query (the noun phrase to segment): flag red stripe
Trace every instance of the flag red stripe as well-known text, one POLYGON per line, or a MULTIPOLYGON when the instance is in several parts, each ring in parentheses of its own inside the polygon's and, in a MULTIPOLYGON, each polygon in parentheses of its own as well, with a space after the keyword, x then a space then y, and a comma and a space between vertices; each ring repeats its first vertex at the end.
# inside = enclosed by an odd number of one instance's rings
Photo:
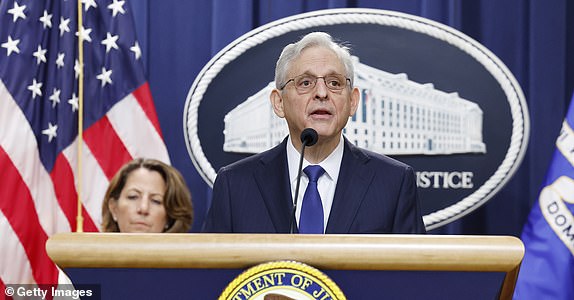
POLYGON ((0 147, 0 169, 3 173, 2 180, 5 187, 10 188, 0 188, 0 199, 10 199, 10 201, 0 201, 0 209, 6 217, 23 246, 32 267, 32 273, 36 282, 40 284, 44 283, 48 284, 57 282, 57 270, 54 263, 50 259, 45 251, 45 244, 48 237, 39 222, 33 200, 25 183, 22 179, 18 170, 2 147, 0 147))
POLYGON ((55 192, 58 202, 70 225, 72 231, 76 231, 76 224, 75 220, 76 212, 76 203, 73 198, 77 198, 77 194, 74 183, 73 175, 67 165, 67 162, 63 156, 64 155, 58 155, 52 171, 50 174, 54 187, 55 192))
POLYGON ((99 230, 97 226, 87 211, 84 205, 82 205, 83 227, 84 225, 83 232, 99 232, 99 230))
POLYGON ((134 91, 132 93, 137 100, 140 105, 150 121, 153 125, 160 136, 163 140, 163 137, 154 105, 149 87, 149 84, 146 82, 134 91))
MULTIPOLYGON (((77 193, 74 180, 74 175, 70 166, 65 156, 61 153, 57 158, 50 176, 54 185, 54 189, 61 208, 69 222, 71 230, 76 232, 77 200, 77 193)), ((92 219, 82 205, 82 213, 83 217, 84 231, 91 232, 98 231, 92 219)))
POLYGON ((2 299, 8 300, 12 300, 13 298, 6 295, 5 296, 6 287, 4 283, 0 277, 0 295, 4 295, 5 298, 2 299))
POLYGON ((132 158, 122 141, 118 136, 108 120, 107 116, 104 116, 84 132, 84 140, 90 149, 106 176, 111 179, 120 168, 124 164, 131 160, 132 158))

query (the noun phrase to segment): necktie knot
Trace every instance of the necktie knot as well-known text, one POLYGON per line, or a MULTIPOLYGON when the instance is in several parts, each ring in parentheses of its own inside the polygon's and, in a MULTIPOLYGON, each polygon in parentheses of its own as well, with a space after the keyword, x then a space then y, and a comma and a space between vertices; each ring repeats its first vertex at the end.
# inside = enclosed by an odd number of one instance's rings
POLYGON ((310 165, 305 168, 304 169, 305 174, 308 176, 310 182, 314 182, 316 183, 320 177, 324 174, 325 171, 321 166, 317 165, 310 165))

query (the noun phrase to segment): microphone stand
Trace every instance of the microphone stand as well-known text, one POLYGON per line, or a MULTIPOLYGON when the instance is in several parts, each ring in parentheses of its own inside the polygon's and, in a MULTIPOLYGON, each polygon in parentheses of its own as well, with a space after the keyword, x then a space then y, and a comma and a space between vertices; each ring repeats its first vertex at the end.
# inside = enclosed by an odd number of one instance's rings
POLYGON ((308 139, 304 139, 302 142, 301 152, 298 169, 297 181, 296 185, 294 202, 292 210, 290 225, 290 233, 293 234, 294 232, 296 221, 296 212, 298 200, 299 191, 301 176, 303 159, 304 157, 304 152, 308 142, 308 139))

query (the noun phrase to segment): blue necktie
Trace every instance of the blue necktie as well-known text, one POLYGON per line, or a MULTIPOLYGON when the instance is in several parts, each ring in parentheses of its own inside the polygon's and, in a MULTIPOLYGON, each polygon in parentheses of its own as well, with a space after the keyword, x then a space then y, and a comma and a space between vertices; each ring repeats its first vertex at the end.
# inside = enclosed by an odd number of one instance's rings
POLYGON ((323 234, 323 222, 324 217, 322 203, 320 195, 318 191, 317 184, 318 179, 322 176, 325 171, 320 165, 310 165, 303 170, 310 180, 304 194, 301 210, 299 226, 299 233, 319 234, 323 234))

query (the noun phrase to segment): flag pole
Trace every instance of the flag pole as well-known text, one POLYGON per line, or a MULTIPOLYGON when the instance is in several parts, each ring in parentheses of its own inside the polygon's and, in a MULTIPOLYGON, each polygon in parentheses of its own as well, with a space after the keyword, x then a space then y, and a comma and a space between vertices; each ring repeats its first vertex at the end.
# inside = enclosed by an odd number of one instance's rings
MULTIPOLYGON (((78 59, 79 63, 78 90, 78 123, 77 164, 77 170, 78 170, 76 183, 77 187, 77 207, 76 228, 76 232, 83 232, 82 200, 81 202, 83 173, 82 166, 82 155, 83 133, 83 95, 84 97, 83 88, 83 69, 84 64, 83 57, 83 38, 81 32, 78 36, 78 59)), ((78 31, 83 30, 82 7, 81 0, 78 0, 78 31)))

